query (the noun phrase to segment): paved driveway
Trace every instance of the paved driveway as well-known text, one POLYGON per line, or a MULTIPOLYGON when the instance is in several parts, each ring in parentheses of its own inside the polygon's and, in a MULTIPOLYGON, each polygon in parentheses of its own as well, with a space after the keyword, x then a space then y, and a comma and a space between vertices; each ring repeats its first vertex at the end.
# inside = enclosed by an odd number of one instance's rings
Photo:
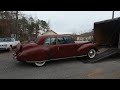
POLYGON ((83 63, 80 61, 76 59, 69 59, 57 61, 53 61, 47 62, 45 66, 41 67, 37 67, 32 64, 19 63, 13 60, 12 57, 12 53, 14 52, 0 52, 0 79, 119 79, 120 77, 120 56, 118 55, 116 55, 107 59, 106 59, 103 61, 92 64, 88 63, 83 63))

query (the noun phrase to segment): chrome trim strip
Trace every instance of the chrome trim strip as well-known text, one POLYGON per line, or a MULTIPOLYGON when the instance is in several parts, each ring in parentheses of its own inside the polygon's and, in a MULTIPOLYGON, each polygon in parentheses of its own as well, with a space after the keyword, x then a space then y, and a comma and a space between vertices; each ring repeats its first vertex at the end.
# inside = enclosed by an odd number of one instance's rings
POLYGON ((78 57, 83 57, 88 55, 82 55, 80 56, 75 56, 78 57))
POLYGON ((83 57, 88 55, 83 55, 81 56, 75 56, 63 58, 51 59, 52 60, 64 59, 72 58, 79 57, 83 57))

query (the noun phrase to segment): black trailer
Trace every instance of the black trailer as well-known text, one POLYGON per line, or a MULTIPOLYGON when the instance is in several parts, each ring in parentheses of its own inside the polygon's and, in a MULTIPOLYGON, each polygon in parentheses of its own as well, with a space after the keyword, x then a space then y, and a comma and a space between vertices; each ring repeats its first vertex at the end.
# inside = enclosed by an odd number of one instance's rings
POLYGON ((119 44, 120 46, 119 41, 120 41, 119 38, 120 34, 119 36, 120 32, 120 18, 114 18, 116 19, 111 19, 103 21, 97 22, 94 23, 94 30, 93 28, 94 32, 93 37, 94 37, 94 41, 97 43, 99 44, 97 45, 104 46, 108 46, 112 47, 119 48, 119 44))
POLYGON ((96 62, 100 60, 103 60, 105 58, 120 52, 119 48, 120 50, 120 18, 113 18, 115 19, 103 20, 105 21, 96 22, 94 23, 93 36, 94 42, 98 44, 98 46, 106 48, 107 48, 109 49, 104 52, 96 56, 97 57, 89 61, 92 62, 96 62))

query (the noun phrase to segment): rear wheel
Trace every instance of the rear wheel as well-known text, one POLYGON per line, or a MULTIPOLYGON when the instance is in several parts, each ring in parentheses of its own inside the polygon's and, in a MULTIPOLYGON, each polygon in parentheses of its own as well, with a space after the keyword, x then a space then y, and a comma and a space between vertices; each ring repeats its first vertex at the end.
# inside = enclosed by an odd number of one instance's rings
POLYGON ((88 53, 88 57, 91 59, 95 57, 96 55, 96 50, 94 49, 90 49, 88 53))
POLYGON ((41 61, 39 62, 35 62, 35 64, 37 67, 41 67, 41 66, 45 65, 46 62, 45 61, 41 61))

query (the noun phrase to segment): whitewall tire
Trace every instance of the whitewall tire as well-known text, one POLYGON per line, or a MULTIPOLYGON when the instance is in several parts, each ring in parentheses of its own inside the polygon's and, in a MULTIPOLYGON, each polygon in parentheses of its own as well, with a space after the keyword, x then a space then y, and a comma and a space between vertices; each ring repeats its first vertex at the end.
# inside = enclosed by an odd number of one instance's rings
POLYGON ((96 50, 94 49, 90 49, 88 53, 88 57, 91 59, 95 57, 96 55, 96 50))
POLYGON ((37 61, 39 62, 35 62, 35 64, 37 67, 41 67, 41 66, 45 65, 46 62, 44 61, 37 61))

